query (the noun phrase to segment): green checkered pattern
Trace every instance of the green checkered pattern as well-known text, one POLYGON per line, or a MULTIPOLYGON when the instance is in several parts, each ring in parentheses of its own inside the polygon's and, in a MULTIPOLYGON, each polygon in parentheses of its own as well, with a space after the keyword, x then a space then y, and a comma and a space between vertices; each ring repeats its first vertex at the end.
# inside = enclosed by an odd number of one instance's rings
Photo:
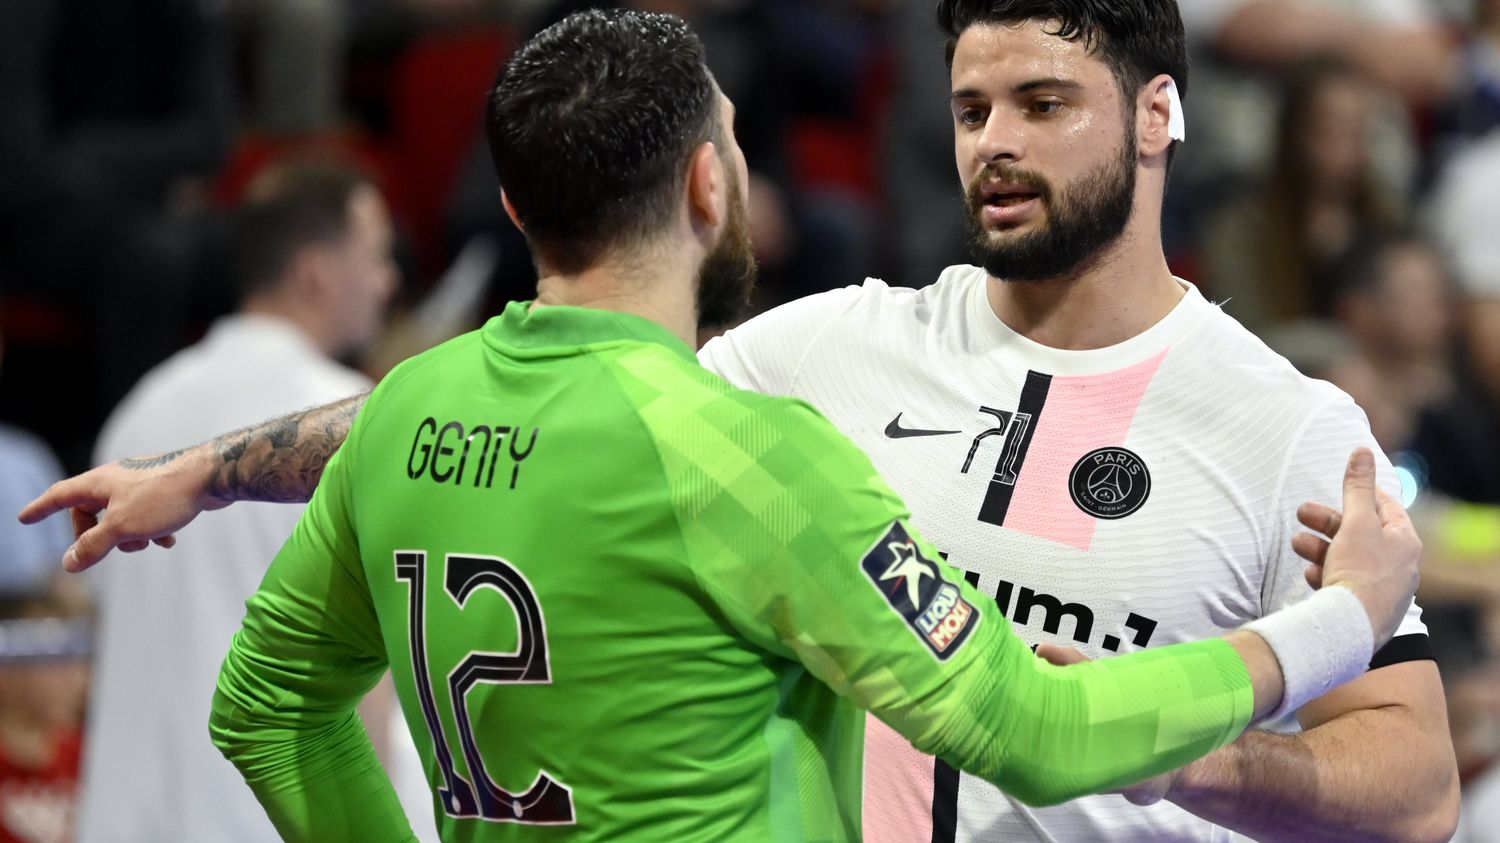
POLYGON ((543 774, 570 792, 576 815, 572 825, 542 825, 442 816, 439 829, 446 841, 569 840, 858 840, 863 707, 871 709, 922 748, 992 780, 1030 802, 1053 802, 1172 768, 1236 736, 1249 717, 1250 693, 1244 666, 1223 642, 1174 647, 1064 670, 1039 663, 988 601, 941 566, 979 613, 970 638, 940 661, 862 571, 860 562, 908 512, 861 453, 806 404, 739 391, 697 365, 688 346, 654 323, 616 312, 514 305, 484 328, 403 364, 373 394, 295 533, 274 563, 225 664, 215 702, 214 740, 241 768, 287 839, 338 843, 409 839, 351 708, 388 664, 431 783, 443 787, 433 718, 458 776, 476 781, 460 747, 459 709, 472 721, 479 754, 496 786, 518 794, 543 774), (503 558, 525 577, 545 618, 548 682, 479 684, 455 701, 447 677, 473 651, 508 653, 521 646, 517 613, 497 589, 479 589, 461 605, 443 587, 451 555, 503 558), (535 438, 523 460, 503 450, 493 485, 429 469, 457 467, 480 426, 535 438), (427 564, 420 630, 413 630, 413 583, 396 576, 395 555, 420 551, 427 564), (423 433, 452 423, 464 432, 442 445, 423 433), (424 632, 425 682, 414 672, 413 643, 424 632))

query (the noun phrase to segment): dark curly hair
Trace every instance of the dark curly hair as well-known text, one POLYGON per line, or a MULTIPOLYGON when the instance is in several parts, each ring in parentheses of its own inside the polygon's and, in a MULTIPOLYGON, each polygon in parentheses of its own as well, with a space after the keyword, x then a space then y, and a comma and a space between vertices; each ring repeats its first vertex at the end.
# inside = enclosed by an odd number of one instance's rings
POLYGON ((686 175, 686 161, 699 144, 721 137, 716 85, 706 65, 703 44, 681 19, 668 15, 616 10, 578 12, 541 31, 518 51, 503 70, 487 103, 486 128, 494 168, 534 247, 561 271, 582 269, 608 250, 646 238, 668 223, 686 175))
POLYGON ((1185 97, 1188 83, 1188 63, 1184 27, 1176 0, 940 0, 936 12, 939 25, 948 37, 946 55, 950 69, 959 35, 975 24, 1013 24, 1036 20, 1054 22, 1053 34, 1068 40, 1078 40, 1109 65, 1128 104, 1146 83, 1159 74, 1170 74, 1185 97))

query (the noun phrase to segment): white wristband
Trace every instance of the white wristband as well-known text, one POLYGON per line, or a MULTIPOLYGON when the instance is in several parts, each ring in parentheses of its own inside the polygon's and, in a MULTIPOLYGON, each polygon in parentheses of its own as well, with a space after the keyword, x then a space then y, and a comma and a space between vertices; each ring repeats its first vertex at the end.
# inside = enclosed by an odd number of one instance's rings
POLYGON ((1374 636, 1369 616, 1360 600, 1349 589, 1331 585, 1299 603, 1247 624, 1244 628, 1257 634, 1269 645, 1281 666, 1284 688, 1282 703, 1267 719, 1278 719, 1335 688, 1364 674, 1374 654, 1374 636))

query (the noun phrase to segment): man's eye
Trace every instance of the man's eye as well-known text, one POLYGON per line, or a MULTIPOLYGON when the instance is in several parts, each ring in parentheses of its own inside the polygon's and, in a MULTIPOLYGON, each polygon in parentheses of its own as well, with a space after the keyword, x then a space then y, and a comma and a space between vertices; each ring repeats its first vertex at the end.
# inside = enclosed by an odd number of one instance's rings
POLYGON ((1057 101, 1045 100, 1039 100, 1032 103, 1032 110, 1037 113, 1042 114, 1052 114, 1061 110, 1063 103, 1057 101))
POLYGON ((977 125, 983 122, 984 118, 984 114, 982 110, 976 107, 967 107, 960 110, 959 114, 959 118, 961 122, 967 125, 977 125))

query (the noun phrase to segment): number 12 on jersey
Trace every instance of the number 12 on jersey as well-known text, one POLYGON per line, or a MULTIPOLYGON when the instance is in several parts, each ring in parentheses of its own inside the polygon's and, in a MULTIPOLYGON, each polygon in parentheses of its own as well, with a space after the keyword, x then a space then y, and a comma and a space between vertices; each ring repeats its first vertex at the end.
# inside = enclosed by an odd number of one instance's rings
MULTIPOLYGON (((426 593, 427 553, 420 551, 396 551, 395 579, 408 585, 409 597, 408 631, 415 684, 444 783, 438 792, 445 811, 451 817, 531 824, 574 824, 575 816, 571 790, 541 770, 525 793, 513 794, 498 786, 488 773, 479 750, 467 704, 467 694, 477 684, 551 684, 545 621, 540 603, 530 583, 518 569, 502 558, 451 554, 445 558, 443 583, 446 592, 461 610, 474 593, 485 586, 495 589, 510 603, 517 621, 517 648, 511 653, 472 650, 445 675, 460 747, 470 778, 459 776, 434 695, 426 639, 426 593)), ((487 730, 499 730, 504 724, 478 724, 487 730)))

